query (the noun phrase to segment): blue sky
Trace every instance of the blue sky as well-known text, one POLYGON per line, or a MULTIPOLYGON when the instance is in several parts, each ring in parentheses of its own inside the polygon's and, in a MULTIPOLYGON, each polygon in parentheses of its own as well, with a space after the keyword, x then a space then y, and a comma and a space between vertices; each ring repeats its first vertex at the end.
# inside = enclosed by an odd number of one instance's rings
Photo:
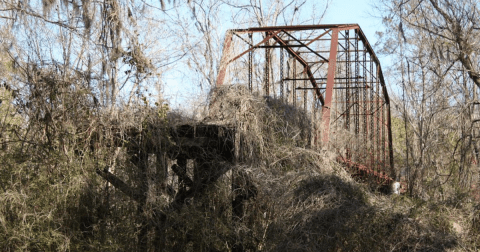
POLYGON ((333 0, 329 7, 329 9, 324 20, 324 23, 331 24, 356 23, 360 25, 371 45, 374 45, 376 41, 375 33, 377 30, 381 30, 382 26, 380 19, 371 16, 376 14, 372 6, 375 0, 333 0))

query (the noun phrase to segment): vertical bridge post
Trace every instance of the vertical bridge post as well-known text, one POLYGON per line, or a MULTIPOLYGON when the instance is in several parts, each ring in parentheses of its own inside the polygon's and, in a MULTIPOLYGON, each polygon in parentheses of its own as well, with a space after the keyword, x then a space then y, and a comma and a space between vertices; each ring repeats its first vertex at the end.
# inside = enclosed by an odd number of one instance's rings
POLYGON ((225 38, 223 51, 218 74, 217 79, 216 86, 222 86, 226 75, 226 71, 228 66, 229 61, 228 63, 230 53, 230 49, 232 41, 232 32, 228 31, 227 32, 225 38))
POLYGON ((335 79, 336 61, 338 46, 338 36, 339 28, 332 28, 332 34, 330 48, 330 53, 328 65, 327 79, 325 95, 325 102, 322 108, 322 118, 323 138, 322 140, 324 145, 328 145, 330 129, 330 119, 332 100, 333 88, 335 79))

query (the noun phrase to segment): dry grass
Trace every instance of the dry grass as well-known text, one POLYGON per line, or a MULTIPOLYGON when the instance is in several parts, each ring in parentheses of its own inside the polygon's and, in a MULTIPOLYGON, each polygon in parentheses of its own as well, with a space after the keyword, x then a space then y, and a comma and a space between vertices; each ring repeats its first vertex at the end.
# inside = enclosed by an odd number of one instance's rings
MULTIPOLYGON (((467 193, 454 195, 441 202, 416 200, 403 196, 382 195, 372 191, 369 186, 358 183, 335 161, 336 154, 327 150, 317 150, 309 147, 313 128, 308 114, 281 101, 250 94, 244 89, 225 86, 212 96, 209 117, 200 122, 177 113, 169 113, 162 107, 153 109, 147 106, 140 106, 120 111, 109 111, 94 118, 86 124, 91 131, 81 130, 77 138, 72 138, 70 148, 45 149, 51 155, 41 163, 32 159, 19 164, 10 158, 15 149, 0 155, 11 176, 2 175, 2 191, 0 195, 0 231, 8 235, 0 236, 0 250, 11 251, 53 250, 62 251, 99 251, 138 250, 136 241, 145 219, 152 220, 148 236, 150 249, 156 246, 155 227, 163 230, 163 251, 229 251, 241 245, 245 251, 476 251, 480 240, 480 211, 467 193), (237 164, 228 164, 208 154, 208 162, 216 169, 220 168, 225 173, 199 193, 185 200, 181 208, 174 210, 167 208, 173 197, 164 191, 165 185, 172 185, 179 181, 171 180, 159 182, 156 194, 142 211, 138 213, 138 204, 107 183, 95 173, 95 168, 109 166, 109 170, 133 188, 141 184, 140 173, 131 160, 136 155, 119 148, 103 147, 90 154, 89 149, 92 141, 104 146, 112 145, 116 134, 132 129, 145 130, 151 141, 149 148, 160 150, 162 141, 168 141, 164 129, 185 123, 205 123, 231 125, 237 128, 237 164), (244 195, 243 216, 233 216, 232 201, 238 195, 244 195), (161 213, 165 216, 164 220, 156 219, 155 214, 161 213), (87 132, 102 132, 103 138, 87 132), (232 190, 233 179, 240 185, 232 190), (155 128, 148 125, 164 126, 155 128)), ((139 136, 122 139, 124 144, 141 146, 146 143, 139 136)), ((72 124, 80 129, 83 124, 72 124)))
POLYGON ((372 191, 369 186, 355 182, 335 160, 335 154, 326 150, 320 151, 308 148, 308 138, 311 133, 311 123, 307 120, 309 116, 302 111, 276 100, 257 96, 240 87, 230 87, 226 86, 216 91, 210 111, 210 117, 205 121, 231 124, 237 127, 240 147, 239 158, 241 165, 234 169, 240 169, 253 181, 258 190, 257 198, 248 201, 246 208, 246 217, 236 227, 236 232, 247 250, 254 251, 446 251, 475 251, 478 233, 468 221, 473 219, 472 210, 475 206, 466 199, 451 198, 458 202, 428 202, 395 195, 384 195, 372 191))

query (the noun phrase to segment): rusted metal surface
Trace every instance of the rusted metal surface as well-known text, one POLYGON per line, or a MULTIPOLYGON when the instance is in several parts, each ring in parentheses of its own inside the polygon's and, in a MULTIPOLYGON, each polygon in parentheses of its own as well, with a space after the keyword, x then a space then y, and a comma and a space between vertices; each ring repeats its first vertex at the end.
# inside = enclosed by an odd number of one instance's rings
POLYGON ((222 85, 224 81, 228 63, 230 63, 226 61, 229 60, 229 54, 231 46, 232 40, 232 33, 228 31, 225 37, 224 48, 223 47, 222 57, 220 65, 219 73, 217 77, 217 80, 216 85, 222 85))
POLYGON ((330 46, 330 54, 327 73, 326 96, 325 104, 323 102, 322 113, 323 142, 326 144, 329 142, 330 125, 330 121, 332 100, 332 96, 334 87, 335 77, 336 65, 338 46, 338 36, 339 30, 336 28, 331 29, 332 32, 330 46))
POLYGON ((389 183, 395 179, 392 143, 390 101, 379 61, 360 27, 356 24, 337 24, 333 25, 317 25, 260 27, 229 30, 226 35, 222 59, 216 84, 245 85, 251 92, 280 99, 312 115, 312 129, 311 142, 314 148, 336 148, 341 161, 347 166, 357 167, 366 174, 375 176, 384 183, 389 183))

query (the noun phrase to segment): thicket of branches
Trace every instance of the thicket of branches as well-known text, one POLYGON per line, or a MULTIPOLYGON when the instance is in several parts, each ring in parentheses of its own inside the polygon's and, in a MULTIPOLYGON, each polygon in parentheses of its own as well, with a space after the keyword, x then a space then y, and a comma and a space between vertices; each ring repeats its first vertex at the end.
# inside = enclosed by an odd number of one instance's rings
POLYGON ((386 28, 385 33, 380 33, 381 39, 379 48, 395 62, 390 72, 397 116, 395 125, 397 166, 403 169, 409 183, 409 194, 427 199, 443 199, 456 192, 467 191, 476 187, 479 181, 478 105, 479 73, 478 44, 475 39, 479 36, 478 1, 438 1, 434 0, 402 1, 383 1, 379 8, 386 28))

